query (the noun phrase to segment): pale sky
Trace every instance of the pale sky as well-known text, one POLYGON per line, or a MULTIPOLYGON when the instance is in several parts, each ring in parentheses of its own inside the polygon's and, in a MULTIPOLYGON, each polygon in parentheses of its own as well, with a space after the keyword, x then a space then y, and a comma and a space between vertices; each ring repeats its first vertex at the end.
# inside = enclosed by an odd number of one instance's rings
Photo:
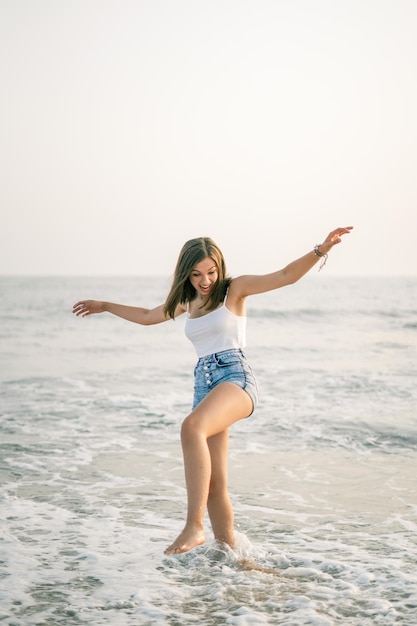
POLYGON ((0 274, 126 275, 131 274, 171 275, 182 243, 193 236, 210 236, 222 247, 231 274, 271 272, 308 251, 336 226, 354 225, 355 229, 331 254, 325 270, 329 275, 417 275, 417 30, 417 1, 411 0, 0 0, 0 160, 1 193, 0 274))

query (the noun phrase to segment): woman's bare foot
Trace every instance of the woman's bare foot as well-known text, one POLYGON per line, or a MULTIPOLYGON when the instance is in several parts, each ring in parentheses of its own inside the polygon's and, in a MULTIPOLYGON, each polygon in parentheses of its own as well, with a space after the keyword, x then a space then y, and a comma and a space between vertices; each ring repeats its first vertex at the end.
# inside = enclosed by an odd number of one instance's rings
POLYGON ((177 538, 164 552, 166 555, 183 553, 188 551, 199 545, 203 544, 206 540, 204 530, 200 527, 186 525, 184 529, 177 538))

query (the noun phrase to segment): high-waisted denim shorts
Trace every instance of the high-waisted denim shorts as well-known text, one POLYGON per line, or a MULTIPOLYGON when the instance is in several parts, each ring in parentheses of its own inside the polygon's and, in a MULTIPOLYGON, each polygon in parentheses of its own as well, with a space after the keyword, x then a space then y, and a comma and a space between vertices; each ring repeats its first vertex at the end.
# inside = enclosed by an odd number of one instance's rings
POLYGON ((256 380, 252 370, 242 350, 238 349, 232 349, 199 358, 194 371, 194 395, 193 410, 215 386, 223 382, 231 382, 236 384, 246 391, 252 400, 254 410, 258 402, 258 392, 256 380))

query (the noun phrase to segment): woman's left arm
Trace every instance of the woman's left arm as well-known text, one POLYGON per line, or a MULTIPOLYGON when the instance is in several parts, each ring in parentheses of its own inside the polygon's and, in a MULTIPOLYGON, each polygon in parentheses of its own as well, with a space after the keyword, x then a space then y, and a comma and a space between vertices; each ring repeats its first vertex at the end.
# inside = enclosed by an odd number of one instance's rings
POLYGON ((327 255, 333 247, 342 241, 342 236, 349 233, 353 226, 334 229, 320 245, 315 247, 312 251, 285 266, 284 268, 272 273, 263 275, 249 275, 241 276, 233 280, 233 291, 236 298, 244 298, 250 295, 262 293, 295 283, 301 278, 314 266, 321 260, 325 259, 327 255))

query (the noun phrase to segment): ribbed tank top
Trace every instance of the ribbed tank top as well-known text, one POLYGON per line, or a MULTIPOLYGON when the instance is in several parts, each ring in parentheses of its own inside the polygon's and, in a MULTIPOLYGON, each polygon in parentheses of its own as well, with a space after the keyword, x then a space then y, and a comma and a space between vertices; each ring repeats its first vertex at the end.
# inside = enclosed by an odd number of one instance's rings
POLYGON ((193 344, 199 358, 205 356, 226 350, 233 349, 240 349, 246 346, 246 316, 238 316, 230 312, 227 308, 225 303, 218 308, 200 317, 191 319, 188 312, 185 324, 185 333, 187 337, 193 344))

